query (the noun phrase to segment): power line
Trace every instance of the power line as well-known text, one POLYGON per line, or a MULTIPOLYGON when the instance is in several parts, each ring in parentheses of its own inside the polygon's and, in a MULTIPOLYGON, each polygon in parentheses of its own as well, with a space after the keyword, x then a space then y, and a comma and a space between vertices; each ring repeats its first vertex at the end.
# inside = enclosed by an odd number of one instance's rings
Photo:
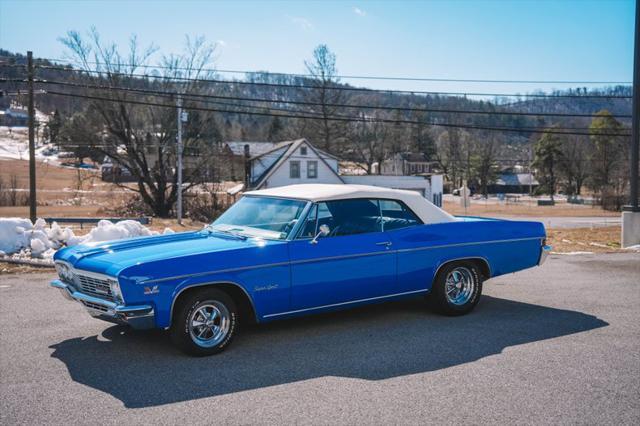
MULTIPOLYGON (((534 113, 514 111, 491 111, 471 110, 449 109, 384 106, 380 106, 356 104, 332 103, 326 103, 307 101, 285 100, 278 100, 263 98, 257 98, 190 93, 192 94, 184 94, 187 96, 208 99, 218 99, 242 101, 303 105, 310 106, 323 106, 354 109, 367 109, 391 111, 425 112, 455 114, 498 115, 542 117, 575 117, 592 118, 594 114, 551 113, 539 112, 534 113)), ((38 80, 39 83, 108 90, 116 90, 149 94, 162 96, 166 95, 175 96, 178 92, 163 91, 115 86, 94 85, 90 84, 45 80, 38 80)), ((616 114, 615 117, 620 118, 631 118, 631 115, 625 114, 616 114)))
MULTIPOLYGON (((443 123, 431 123, 400 119, 394 119, 351 117, 342 116, 338 117, 331 117, 325 118, 329 121, 354 122, 374 122, 396 124, 430 125, 434 126, 497 131, 524 133, 530 132, 541 133, 590 136, 592 133, 582 132, 565 132, 558 129, 522 128, 520 129, 508 127, 496 127, 443 123)), ((242 111, 237 111, 221 109, 205 108, 192 106, 188 109, 199 111, 216 112, 262 116, 288 118, 324 120, 324 117, 304 115, 282 114, 242 111)), ((126 100, 116 100, 111 98, 54 91, 47 91, 48 94, 87 99, 151 106, 174 108, 176 106, 167 104, 142 101, 126 100)), ((629 133, 604 133, 598 132, 598 135, 607 136, 629 136, 629 133)))
MULTIPOLYGON (((335 75, 334 78, 339 79, 352 79, 375 80, 398 81, 448 82, 477 83, 506 83, 529 84, 632 84, 632 81, 604 81, 582 80, 517 80, 495 79, 465 79, 422 77, 404 77, 382 76, 344 75, 335 75)), ((238 70, 207 68, 203 68, 198 71, 221 73, 252 75, 266 75, 283 76, 305 78, 317 78, 313 74, 260 71, 238 70)), ((172 66, 153 65, 120 63, 118 66, 123 66, 150 69, 186 70, 191 72, 191 68, 172 66)), ((61 62, 72 63, 82 65, 81 61, 50 58, 40 58, 53 62, 61 62)), ((110 65, 107 63, 97 62, 93 61, 87 61, 86 64, 93 65, 110 65)))
MULTIPOLYGON (((57 70, 65 72, 82 73, 113 76, 120 76, 128 78, 144 78, 165 80, 178 82, 182 81, 187 82, 258 86, 273 87, 291 89, 308 89, 317 90, 321 87, 316 85, 294 84, 284 84, 264 82, 213 79, 209 78, 193 78, 174 76, 168 76, 133 73, 128 73, 109 71, 87 70, 76 69, 57 66, 38 65, 37 68, 44 69, 57 70)), ((631 96, 621 95, 568 95, 524 94, 483 93, 471 92, 452 92, 409 90, 381 89, 373 89, 340 85, 323 87, 326 90, 359 92, 416 95, 451 96, 471 96, 494 97, 541 98, 572 98, 589 99, 593 98, 616 99, 631 99, 631 96)))
MULTIPOLYGON (((303 110, 297 110, 289 108, 281 108, 270 106, 262 106, 250 105, 208 100, 207 98, 235 100, 233 101, 246 100, 255 102, 262 101, 257 99, 228 96, 222 96, 198 94, 180 94, 184 99, 209 104, 228 106, 238 108, 247 108, 265 110, 270 110, 311 115, 319 117, 324 117, 321 113, 313 111, 303 110)), ((140 93, 148 94, 152 96, 159 96, 174 99, 178 92, 171 92, 111 86, 101 86, 84 83, 63 82, 40 80, 39 82, 47 84, 67 85, 73 87, 90 88, 106 90, 119 90, 127 92, 140 93)), ((497 112, 466 110, 450 110, 428 109, 419 109, 413 108, 408 110, 427 111, 445 113, 477 114, 494 115, 511 115, 510 112, 497 112)), ((564 126, 556 130, 583 130, 585 126, 577 127, 570 127, 564 126)), ((592 114, 566 114, 570 117, 586 117, 593 118, 592 114)), ((382 109, 395 110, 405 110, 408 108, 381 107, 382 109)), ((515 113, 515 115, 536 116, 539 114, 533 113, 515 113)), ((543 113, 542 116, 563 116, 563 114, 543 113)), ((370 106, 347 105, 352 108, 359 107, 366 108, 370 106)), ((265 100, 266 102, 277 103, 283 103, 276 100, 265 100)), ((309 103, 315 105, 323 105, 320 103, 309 103)), ((538 128, 536 128, 530 131, 537 131, 538 128)), ((525 127, 523 131, 529 131, 525 127)), ((371 108, 376 109, 379 107, 372 107, 371 108)), ((305 101, 300 103, 307 104, 305 101)), ((626 117, 623 115, 617 117, 626 117)), ((363 117, 358 119, 362 121, 363 117)), ((437 125, 436 122, 431 125, 437 125)))
MULTIPOLYGON (((270 106, 259 106, 207 100, 207 98, 235 100, 233 101, 246 100, 255 102, 262 101, 257 99, 228 96, 222 96, 198 94, 183 94, 184 99, 209 104, 228 106, 236 108, 249 108, 253 109, 279 111, 289 113, 305 114, 305 118, 313 118, 313 116, 320 118, 324 117, 321 113, 313 111, 303 110, 298 110, 287 108, 281 108, 270 106)), ((152 90, 110 86, 101 86, 84 83, 61 82, 53 81, 39 80, 40 83, 62 85, 85 88, 90 88, 106 90, 117 90, 136 93, 144 93, 153 96, 159 96, 173 98, 177 95, 177 92, 169 92, 152 90)), ((443 113, 479 114, 492 115, 511 115, 511 112, 491 112, 468 110, 449 110, 427 109, 414 109, 409 110, 427 111, 443 113)), ((585 129, 584 126, 578 127, 570 127, 564 126, 554 128, 557 130, 580 130, 585 129)), ((590 114, 566 114, 570 117, 594 117, 590 114)), ((537 132, 541 128, 519 128, 524 132, 537 132)), ((368 117, 360 117, 356 118, 346 117, 351 121, 364 121, 368 117)), ((516 113, 514 115, 537 116, 537 113, 516 113)), ((382 109, 397 110, 405 110, 408 108, 381 107, 382 109)), ((546 113, 542 113, 543 116, 562 116, 565 114, 546 113)), ((287 103, 287 101, 265 100, 266 102, 277 103, 287 103)), ((23 81, 18 79, 0 79, 0 82, 5 81, 23 81)), ((371 106, 360 105, 362 106, 348 105, 350 108, 359 107, 367 108, 371 106)), ((436 122, 430 123, 424 122, 424 124, 437 125, 441 124, 436 122)), ((107 98, 112 101, 119 101, 111 98, 107 98)), ((342 116, 338 115, 333 117, 341 118, 342 116)), ((390 119, 393 123, 398 120, 390 119)), ((310 103, 313 104, 323 105, 320 103, 310 103)), ((235 110, 231 112, 240 113, 235 110)), ((623 115, 617 117, 628 117, 623 115)), ((301 102, 303 105, 307 102, 301 102)), ((376 109, 379 107, 370 107, 376 109)))

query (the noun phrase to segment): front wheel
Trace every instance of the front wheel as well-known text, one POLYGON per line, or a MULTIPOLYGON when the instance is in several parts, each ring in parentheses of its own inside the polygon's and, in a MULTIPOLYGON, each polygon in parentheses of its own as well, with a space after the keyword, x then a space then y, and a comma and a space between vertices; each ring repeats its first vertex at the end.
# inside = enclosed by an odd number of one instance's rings
POLYGON ((476 263, 468 261, 459 261, 448 264, 441 268, 434 280, 432 288, 432 293, 429 298, 431 306, 444 315, 456 316, 465 314, 469 312, 475 307, 479 300, 482 290, 482 274, 476 263))
POLYGON ((224 292, 213 288, 204 288, 187 295, 180 300, 175 312, 170 332, 173 342, 182 350, 188 354, 195 356, 204 356, 216 354, 225 349, 231 342, 237 329, 237 311, 236 306, 232 298, 224 292))

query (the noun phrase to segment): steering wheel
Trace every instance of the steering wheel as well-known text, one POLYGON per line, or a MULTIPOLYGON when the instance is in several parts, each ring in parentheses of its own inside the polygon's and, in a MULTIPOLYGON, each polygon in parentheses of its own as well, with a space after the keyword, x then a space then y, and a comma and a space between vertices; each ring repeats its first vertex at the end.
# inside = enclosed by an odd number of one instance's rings
POLYGON ((338 231, 342 228, 341 227, 340 225, 337 225, 330 231, 329 236, 333 237, 338 235, 338 231))
POLYGON ((285 233, 289 233, 293 227, 294 227, 298 220, 297 219, 293 219, 287 223, 283 229, 284 234, 285 233))

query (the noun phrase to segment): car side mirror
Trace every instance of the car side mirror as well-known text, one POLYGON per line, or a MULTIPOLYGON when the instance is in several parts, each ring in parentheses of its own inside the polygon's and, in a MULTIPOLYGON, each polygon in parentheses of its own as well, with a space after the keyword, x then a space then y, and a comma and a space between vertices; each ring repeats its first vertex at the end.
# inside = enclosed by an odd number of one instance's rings
POLYGON ((317 241, 319 237, 324 237, 330 234, 330 228, 325 224, 324 224, 319 227, 319 230, 317 234, 310 242, 312 244, 317 244, 317 241))

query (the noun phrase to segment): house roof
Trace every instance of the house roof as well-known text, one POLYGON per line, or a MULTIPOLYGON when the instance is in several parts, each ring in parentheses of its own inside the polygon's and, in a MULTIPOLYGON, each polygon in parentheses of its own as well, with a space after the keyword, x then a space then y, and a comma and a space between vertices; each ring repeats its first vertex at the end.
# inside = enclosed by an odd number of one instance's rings
POLYGON ((333 158, 336 158, 317 149, 305 139, 300 139, 293 141, 288 141, 277 144, 273 149, 255 157, 251 158, 251 162, 268 154, 276 151, 288 146, 288 147, 274 163, 269 167, 266 170, 256 181, 255 188, 260 188, 273 173, 297 150, 299 146, 306 143, 312 151, 314 151, 319 159, 331 170, 340 181, 343 181, 339 175, 326 161, 323 157, 323 154, 328 155, 333 158))
POLYGON ((409 162, 428 162, 430 161, 427 156, 423 153, 409 152, 404 152, 398 154, 400 157, 402 159, 409 162))
POLYGON ((495 183, 496 185, 507 186, 518 186, 539 185, 539 183, 531 174, 527 173, 501 173, 495 183))
POLYGON ((272 147, 268 150, 252 156, 251 160, 271 153, 278 150, 284 146, 288 146, 297 142, 306 141, 308 145, 313 147, 311 148, 318 153, 336 160, 339 161, 339 158, 331 154, 312 146, 310 142, 303 138, 295 140, 287 141, 283 141, 278 143, 274 143, 272 147))
POLYGON ((231 150, 234 155, 243 156, 244 154, 244 149, 245 145, 249 145, 249 150, 250 156, 256 156, 264 153, 273 149, 277 144, 273 142, 255 141, 231 141, 223 143, 231 150))
POLYGON ((245 195, 256 196, 265 196, 300 199, 315 202, 359 198, 378 198, 399 200, 406 204, 424 223, 439 223, 456 221, 455 217, 434 205, 415 191, 398 190, 375 186, 344 184, 299 184, 246 192, 245 195))

